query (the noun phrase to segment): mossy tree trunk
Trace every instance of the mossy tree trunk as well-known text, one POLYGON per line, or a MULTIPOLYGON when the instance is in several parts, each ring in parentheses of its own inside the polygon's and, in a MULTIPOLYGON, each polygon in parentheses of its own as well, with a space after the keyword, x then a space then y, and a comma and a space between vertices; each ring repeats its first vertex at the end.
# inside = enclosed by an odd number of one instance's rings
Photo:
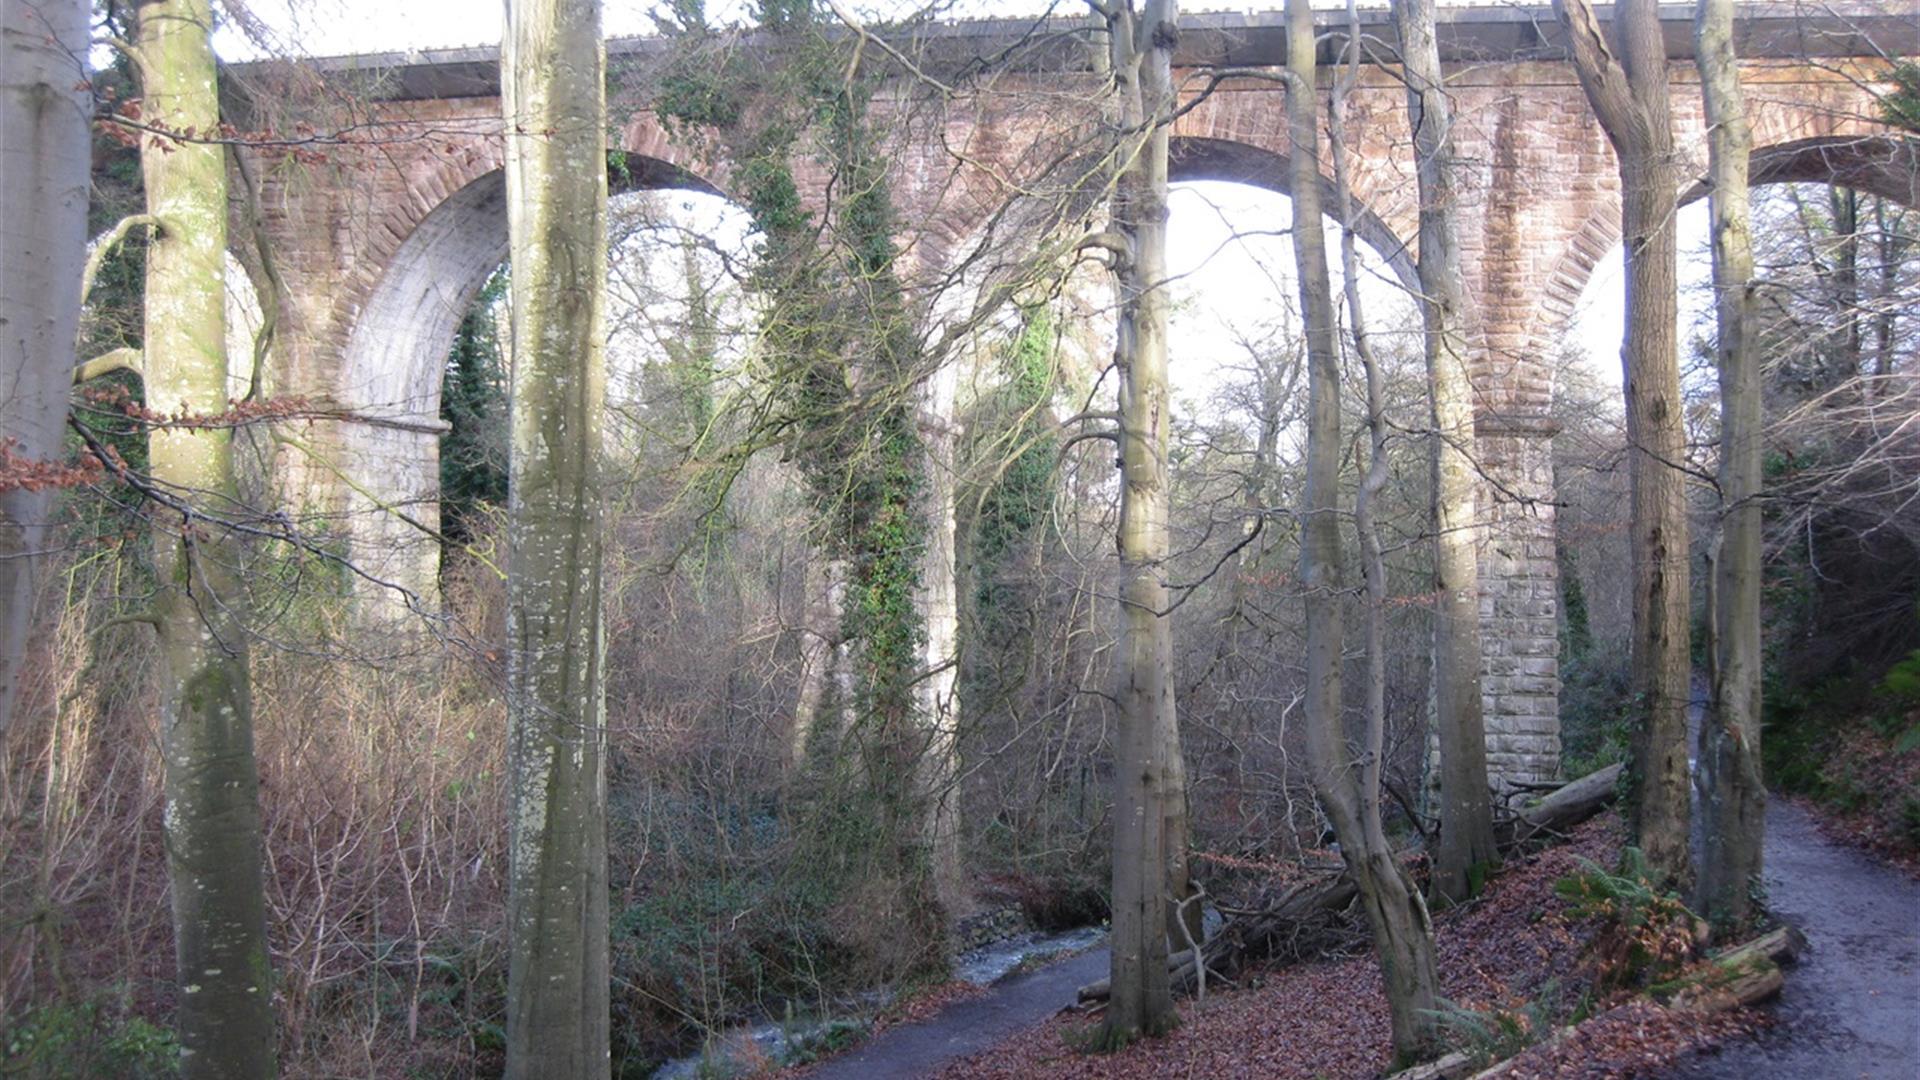
POLYGON ((1116 742, 1112 896, 1111 997, 1102 1040, 1112 1046, 1176 1026, 1169 976, 1170 897, 1186 896, 1186 795, 1174 699, 1170 599, 1165 577, 1170 549, 1169 441, 1172 403, 1167 367, 1169 297, 1167 292, 1168 114, 1174 101, 1171 61, 1179 33, 1175 0, 1148 0, 1137 12, 1130 3, 1113 3, 1106 22, 1121 144, 1114 150, 1122 164, 1112 207, 1119 302, 1115 360, 1120 379, 1121 502, 1117 541, 1122 565, 1121 602, 1124 622, 1117 696, 1121 707, 1116 742))
POLYGON ((1497 860, 1487 771, 1482 697, 1475 494, 1477 475, 1471 354, 1466 332, 1470 303, 1461 266, 1457 218, 1458 190, 1451 138, 1451 112, 1438 57, 1433 0, 1395 0, 1393 8, 1401 42, 1420 193, 1418 261, 1430 395, 1434 577, 1438 596, 1433 627, 1433 717, 1438 747, 1440 840, 1434 855, 1432 890, 1438 903, 1464 900, 1487 865, 1497 860))
MULTIPOLYGON (((273 1076, 276 1044, 262 874, 258 781, 253 749, 242 541, 219 520, 238 502, 231 428, 163 423, 149 434, 151 480, 186 509, 157 509, 154 541, 161 719, 166 795, 165 829, 179 977, 178 1026, 185 1076, 229 1079, 273 1076)), ((149 215, 157 221, 146 255, 144 366, 148 407, 165 416, 214 417, 228 408, 224 267, 228 213, 225 154, 218 144, 150 135, 142 139, 142 165, 149 215)), ((212 16, 207 0, 162 0, 139 7, 137 53, 143 78, 143 119, 158 131, 210 133, 219 128, 215 62, 210 43, 212 16)))
POLYGON ((1616 152, 1621 182, 1622 232, 1627 273, 1623 361, 1630 467, 1630 521, 1633 576, 1631 670, 1641 719, 1634 736, 1632 829, 1652 868, 1667 881, 1686 883, 1690 877, 1689 832, 1691 791, 1686 712, 1689 699, 1689 557, 1685 494, 1685 431, 1677 362, 1677 178, 1668 87, 1669 71, 1656 0, 1621 0, 1613 10, 1618 57, 1587 0, 1554 0, 1554 8, 1568 29, 1573 62, 1584 92, 1616 152))
POLYGON ((1765 802, 1760 755, 1761 719, 1762 379, 1747 333, 1752 292, 1753 266, 1747 180, 1752 140, 1733 42, 1733 0, 1700 0, 1696 25, 1696 56, 1708 124, 1713 267, 1717 323, 1715 354, 1721 393, 1720 493, 1722 508, 1712 607, 1713 667, 1712 698, 1701 736, 1703 840, 1695 900, 1696 909, 1719 919, 1742 921, 1751 914, 1751 897, 1761 871, 1765 802))
MULTIPOLYGON (((13 454, 29 461, 50 461, 60 455, 81 302, 80 281, 86 254, 90 143, 88 129, 90 103, 81 86, 88 43, 90 5, 82 0, 0 0, 0 132, 0 247, 0 370, 7 374, 0 392, 0 434, 13 454)), ((38 551, 44 549, 54 493, 14 487, 0 491, 0 742, 5 738, 16 705, 22 663, 31 633, 38 551)))
POLYGON ((599 0, 512 0, 501 66, 506 121, 512 318, 508 535, 510 893, 507 1077, 606 1077, 610 1067, 602 536, 606 170, 604 61, 599 0))

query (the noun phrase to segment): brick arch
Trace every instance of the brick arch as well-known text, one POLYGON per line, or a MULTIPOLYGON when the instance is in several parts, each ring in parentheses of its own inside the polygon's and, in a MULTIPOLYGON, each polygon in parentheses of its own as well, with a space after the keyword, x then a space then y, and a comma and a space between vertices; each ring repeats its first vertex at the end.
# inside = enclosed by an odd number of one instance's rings
MULTIPOLYGON (((1221 181, 1245 184, 1291 197, 1289 157, 1259 145, 1222 138, 1174 135, 1170 140, 1169 177, 1174 182, 1221 181)), ((1355 192, 1355 233, 1388 263, 1403 286, 1417 295, 1420 289, 1412 245, 1400 237, 1389 223, 1373 211, 1359 192, 1355 192)), ((1331 216, 1335 212, 1336 189, 1332 178, 1321 174, 1322 211, 1331 216)))
POLYGON ((732 190, 732 170, 712 133, 695 131, 678 138, 650 111, 636 111, 621 128, 615 149, 637 157, 643 163, 644 177, 637 173, 635 187, 692 189, 738 201, 732 190))
MULTIPOLYGON (((1019 197, 996 213, 991 203, 943 208, 925 219, 912 244, 914 282, 921 287, 936 321, 955 317, 963 310, 974 318, 988 313, 972 305, 1004 302, 999 293, 1035 253, 1031 232, 1059 229, 1064 223, 1100 221, 1106 207, 1095 186, 1080 182, 1098 166, 1097 156, 1060 161, 1047 174, 1048 183, 1031 183, 1034 190, 1052 192, 1053 197, 1019 197)), ((1175 134, 1170 139, 1169 180, 1174 183, 1210 181, 1244 184, 1291 198, 1288 157, 1257 145, 1213 137, 1175 134)), ((1419 287, 1413 246, 1356 195, 1355 235, 1385 261, 1403 287, 1417 296, 1419 287)), ((1335 190, 1332 178, 1321 175, 1323 213, 1333 217, 1335 190)))
MULTIPOLYGON (((489 275, 508 257, 507 204, 502 141, 496 136, 485 139, 474 152, 423 163, 413 184, 428 195, 408 198, 382 215, 363 263, 348 286, 340 317, 343 345, 331 385, 332 397, 363 419, 341 427, 338 465, 346 479, 349 541, 356 565, 376 579, 421 583, 434 582, 439 550, 418 526, 438 527, 440 404, 445 361, 460 324, 489 275), (377 504, 368 492, 382 493, 377 504)), ((616 192, 674 188, 720 193, 715 185, 676 161, 651 154, 671 145, 642 138, 621 139, 628 156, 616 192)))
POLYGON ((1542 357, 1564 336, 1595 267, 1620 241, 1620 213, 1617 198, 1591 210, 1578 228, 1542 286, 1534 320, 1534 329, 1529 338, 1529 356, 1542 357))
MULTIPOLYGON (((1884 133, 1821 135, 1756 146, 1750 157, 1750 187, 1781 183, 1822 183, 1852 187, 1914 208, 1920 208, 1920 139, 1884 133)), ((1621 242, 1617 198, 1591 210, 1542 287, 1531 343, 1535 356, 1550 347, 1563 335, 1598 262, 1621 242)), ((1702 178, 1679 191, 1679 205, 1685 206, 1709 196, 1709 184, 1702 178)))
MULTIPOLYGON (((339 300, 344 326, 353 326, 407 240, 437 210, 456 194, 505 167, 505 145, 497 130, 447 145, 445 153, 424 153, 402 167, 404 196, 377 216, 359 264, 343 282, 339 300)), ((693 146, 673 138, 651 114, 642 112, 631 117, 610 149, 627 154, 628 182, 615 191, 670 188, 697 190, 726 197, 727 170, 709 145, 693 146)))
MULTIPOLYGON (((1754 186, 1778 183, 1822 183, 1852 188, 1915 208, 1920 208, 1920 139, 1889 134, 1818 136, 1762 147, 1752 152, 1749 181, 1754 186)), ((1710 189, 1703 179, 1680 193, 1682 206, 1706 197, 1710 189)))
POLYGON ((357 263, 342 282, 335 307, 350 338, 376 292, 401 254, 402 248, 432 216, 445 210, 458 194, 504 168, 504 145, 496 131, 479 138, 463 140, 457 151, 417 158, 403 167, 405 195, 380 213, 368 232, 368 238, 357 263))

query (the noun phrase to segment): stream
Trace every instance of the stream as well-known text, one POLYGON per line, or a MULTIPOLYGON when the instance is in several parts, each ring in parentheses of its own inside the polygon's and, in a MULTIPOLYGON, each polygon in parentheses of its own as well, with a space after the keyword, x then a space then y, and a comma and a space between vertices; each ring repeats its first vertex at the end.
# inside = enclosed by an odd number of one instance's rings
MULTIPOLYGON (((1107 939, 1105 928, 1089 927, 1057 933, 1028 932, 969 951, 953 959, 954 979, 995 990, 990 995, 956 1004, 931 1019, 894 1028, 855 1051, 823 1064, 814 1076, 876 1077, 893 1075, 869 1060, 876 1048, 891 1058, 903 1033, 911 1037, 929 1027, 966 1033, 966 1048, 949 1056, 927 1047, 906 1050, 906 1059, 924 1067, 932 1060, 949 1060, 974 1050, 973 1040, 988 1034, 986 1045, 1057 1010, 1079 984, 1106 970, 1105 951, 1093 949, 1107 939), (1097 972, 1082 978, 1077 964, 1054 962, 1074 952, 1098 957, 1097 972), (970 1014, 982 1011, 1003 1013, 1019 1021, 1006 1033, 970 1014), (1029 996, 1045 1008, 1036 1016, 1026 1004, 1029 996), (1067 983, 1064 999, 1052 983, 1063 980, 1067 983)), ((703 1052, 669 1062, 653 1073, 653 1080, 714 1080, 749 1071, 758 1063, 801 1061, 819 1048, 859 1034, 870 1026, 872 1017, 894 1001, 891 993, 873 992, 850 1004, 847 1015, 784 1022, 770 1018, 717 1033, 703 1052)))

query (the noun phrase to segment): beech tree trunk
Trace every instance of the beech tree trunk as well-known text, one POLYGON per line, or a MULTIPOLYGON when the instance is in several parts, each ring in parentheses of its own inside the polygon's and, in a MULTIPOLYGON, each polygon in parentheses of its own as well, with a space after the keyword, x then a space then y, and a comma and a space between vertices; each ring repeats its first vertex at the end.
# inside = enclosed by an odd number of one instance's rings
MULTIPOLYGON (((1363 755, 1356 761, 1346 739, 1341 709, 1342 589, 1338 513, 1339 429, 1339 361, 1319 187, 1315 38, 1308 0, 1289 0, 1287 7, 1292 230, 1307 351, 1309 391, 1307 473, 1300 567, 1308 611, 1307 751, 1314 787, 1339 839, 1343 860, 1363 903, 1387 989, 1396 1057, 1404 1061, 1422 1057, 1431 1042, 1439 992, 1431 928, 1424 902, 1397 861, 1380 819, 1380 795, 1385 722, 1385 567, 1371 505, 1386 481, 1386 426, 1379 368, 1364 329, 1345 157, 1345 94, 1357 76, 1358 42, 1349 37, 1349 81, 1335 91, 1331 114, 1335 179, 1343 221, 1342 254, 1350 328, 1366 371, 1370 456, 1354 509, 1367 592, 1367 709, 1363 755)), ((1359 21, 1349 4, 1349 34, 1359 21)))
MULTIPOLYGON (((0 249, 0 373, 0 435, 13 455, 32 461, 48 461, 60 456, 80 308, 80 280, 85 260, 90 158, 88 95, 80 88, 88 46, 90 5, 82 0, 0 0, 0 132, 0 249)), ((4 742, 16 706, 23 658, 31 635, 38 552, 44 547, 53 492, 16 488, 0 492, 0 743, 4 742)))
POLYGON ((1765 802, 1760 756, 1762 686, 1761 595, 1762 379, 1747 337, 1753 273, 1747 179, 1752 139, 1732 38, 1733 0, 1700 0, 1696 25, 1696 53, 1708 126, 1713 265, 1717 326, 1715 353, 1721 396, 1720 482, 1722 509, 1713 609, 1714 679, 1700 750, 1703 825, 1694 907, 1715 919, 1743 921, 1751 914, 1751 897, 1761 873, 1765 802))
MULTIPOLYGON (((237 500, 231 428, 166 425, 150 431, 150 476, 186 509, 155 509, 154 547, 162 744, 165 763, 165 827, 179 985, 177 1020, 184 1076, 229 1079, 273 1076, 276 1046, 264 894, 243 589, 244 544, 219 519, 237 500)), ((217 416, 229 407, 224 272, 228 212, 224 150, 216 144, 149 135, 142 139, 141 157, 148 213, 157 223, 146 254, 144 370, 147 406, 162 415, 217 416)), ((139 7, 137 52, 143 76, 143 119, 159 131, 215 132, 219 119, 208 0, 160 0, 139 7)))
POLYGON ((1394 0, 1414 140, 1420 198, 1418 260, 1431 405, 1431 456, 1436 602, 1433 628, 1433 718, 1438 744, 1440 832, 1430 885, 1437 903, 1455 903, 1471 895, 1472 885, 1497 858, 1487 771, 1482 697, 1475 492, 1477 475, 1471 355, 1466 329, 1470 308, 1461 263, 1457 219, 1458 192, 1451 140, 1451 113, 1438 56, 1433 0, 1394 0))
POLYGON ((1167 291, 1168 131, 1161 119, 1174 101, 1171 60, 1178 33, 1176 0, 1148 0, 1138 13, 1127 3, 1114 3, 1107 25, 1122 144, 1116 151, 1124 162, 1111 213, 1126 252, 1115 256, 1120 306, 1115 345, 1120 384, 1122 488, 1118 541, 1123 571, 1121 598, 1124 622, 1118 695, 1121 704, 1115 768, 1111 998, 1103 1038, 1111 1046, 1163 1032, 1176 1025, 1168 969, 1169 896, 1186 895, 1185 792, 1173 693, 1170 600, 1164 577, 1170 546, 1169 442, 1171 399, 1167 370, 1168 298, 1167 291))
POLYGON ((1668 89, 1668 68, 1656 0, 1621 0, 1614 9, 1618 60, 1587 0, 1554 0, 1554 8, 1569 31, 1573 63, 1586 95, 1617 155, 1621 180, 1622 232, 1627 273, 1623 363, 1630 465, 1633 596, 1632 677, 1641 719, 1634 736, 1634 794, 1630 809, 1631 827, 1653 870, 1670 882, 1689 883, 1690 784, 1686 712, 1689 696, 1689 557, 1685 497, 1683 404, 1680 397, 1677 358, 1676 230, 1677 186, 1668 89))
POLYGON ((602 422, 605 396, 604 313, 606 182, 604 63, 599 0, 511 0, 501 66, 506 120, 513 349, 508 527, 510 897, 506 1075, 510 1077, 606 1077, 610 1069, 608 919, 602 588, 602 422))

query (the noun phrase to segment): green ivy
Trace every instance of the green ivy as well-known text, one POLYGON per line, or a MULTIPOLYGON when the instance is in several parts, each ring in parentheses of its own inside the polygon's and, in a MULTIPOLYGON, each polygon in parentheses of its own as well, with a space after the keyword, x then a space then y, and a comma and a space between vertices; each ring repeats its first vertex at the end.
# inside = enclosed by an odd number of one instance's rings
MULTIPOLYGON (((708 48, 695 5, 674 14, 690 47, 674 62, 655 106, 669 124, 702 125, 717 135, 734 165, 736 192, 750 214, 758 243, 747 283, 763 302, 757 359, 770 372, 772 406, 768 426, 781 434, 814 502, 820 548, 849 568, 842 633, 850 644, 855 679, 849 732, 818 731, 809 752, 807 788, 796 800, 801 861, 837 867, 842 890, 883 890, 927 943, 940 940, 924 836, 918 761, 924 727, 916 722, 914 685, 922 672, 926 628, 916 604, 928 534, 922 477, 925 458, 912 389, 918 377, 919 343, 895 266, 895 212, 884 163, 872 145, 864 80, 846 80, 845 42, 816 32, 810 0, 760 0, 756 16, 778 62, 743 71, 733 52, 708 48), (810 151, 832 172, 832 221, 816 223, 801 194, 794 164, 810 151), (740 106, 748 94, 759 104, 751 112, 740 106)), ((939 963, 937 946, 915 963, 939 963)))
POLYGON ((1883 118, 1889 125, 1920 134, 1920 64, 1910 60, 1904 60, 1895 64, 1887 73, 1888 80, 1893 83, 1893 89, 1884 95, 1880 102, 1883 118))
POLYGON ((488 280, 461 323, 447 362, 439 415, 451 426, 441 440, 440 467, 443 531, 450 539, 463 542, 472 539, 478 519, 490 507, 504 506, 507 498, 507 389, 494 308, 509 287, 510 275, 504 268, 488 280))
POLYGON ((1056 492, 1057 439, 1047 432, 1044 411, 1052 396, 1055 364, 1055 334, 1051 314, 1043 304, 1023 308, 1021 332, 1006 352, 1002 362, 1003 387, 993 411, 1014 421, 1012 445, 1018 452, 982 498, 972 536, 977 579, 974 602, 977 624, 983 642, 1005 641, 1021 606, 1019 586, 1011 581, 1009 562, 1030 544, 1051 510, 1056 492))

